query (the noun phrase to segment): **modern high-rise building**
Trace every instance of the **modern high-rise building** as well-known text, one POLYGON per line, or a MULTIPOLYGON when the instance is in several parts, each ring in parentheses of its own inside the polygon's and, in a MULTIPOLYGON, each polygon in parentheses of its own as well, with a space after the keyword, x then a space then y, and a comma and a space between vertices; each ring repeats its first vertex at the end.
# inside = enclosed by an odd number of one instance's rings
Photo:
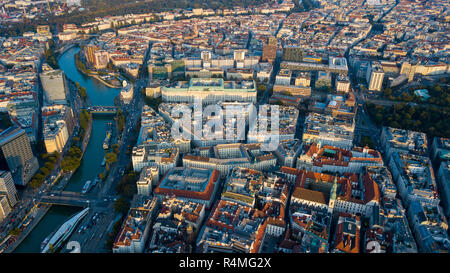
POLYGON ((62 152, 67 141, 69 137, 73 131, 74 125, 72 109, 69 107, 61 105, 57 105, 49 107, 42 107, 43 133, 44 141, 46 149, 48 153, 58 152, 62 152))
POLYGON ((60 70, 49 70, 47 71, 43 71, 40 75, 42 85, 44 92, 44 101, 46 105, 59 104, 67 104, 66 97, 66 90, 65 78, 64 73, 60 70))
POLYGON ((94 53, 94 67, 97 69, 102 69, 107 67, 109 60, 109 54, 107 51, 103 50, 99 50, 94 53))
POLYGON ((380 63, 378 62, 372 62, 370 66, 368 67, 367 71, 366 78, 368 85, 368 89, 371 91, 381 91, 383 83, 384 75, 385 74, 380 63))
POLYGON ((93 64, 94 66, 94 54, 98 49, 98 47, 94 45, 87 45, 84 50, 84 53, 88 64, 92 66, 93 64))
POLYGON ((0 169, 9 170, 13 176, 15 184, 22 185, 26 185, 38 169, 39 165, 37 159, 33 154, 29 140, 25 130, 17 127, 11 127, 1 133, 0 134, 0 169))
POLYGON ((66 124, 63 120, 58 120, 54 122, 46 125, 44 133, 44 140, 47 153, 59 152, 59 153, 63 151, 65 145, 69 137, 66 124))
POLYGON ((18 196, 14 182, 10 172, 4 171, 0 171, 0 194, 5 194, 7 195, 10 206, 13 207, 17 204, 18 198, 18 196))
POLYGON ((0 192, 0 222, 2 222, 7 216, 11 211, 11 208, 9 204, 8 198, 6 194, 1 194, 0 192))

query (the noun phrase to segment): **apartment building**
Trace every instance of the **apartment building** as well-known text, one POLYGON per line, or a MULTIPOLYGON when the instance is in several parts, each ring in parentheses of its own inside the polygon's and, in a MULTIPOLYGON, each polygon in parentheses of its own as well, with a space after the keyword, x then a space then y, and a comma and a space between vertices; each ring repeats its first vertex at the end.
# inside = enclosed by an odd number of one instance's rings
POLYGON ((391 155, 388 166, 396 183, 398 191, 406 207, 408 208, 410 203, 415 200, 421 202, 432 204, 436 206, 439 205, 440 199, 437 190, 437 186, 433 169, 431 165, 431 161, 426 157, 415 155, 395 152, 391 155))
POLYGON ((70 135, 73 133, 74 127, 73 113, 71 108, 66 106, 60 105, 53 105, 55 106, 44 107, 42 108, 43 130, 44 143, 46 148, 47 153, 51 153, 56 152, 61 153, 63 150, 68 140, 70 135))
POLYGON ((0 134, 0 148, 1 152, 0 167, 4 170, 9 170, 13 176, 15 184, 25 186, 36 172, 38 170, 39 166, 37 159, 33 154, 28 137, 24 130, 16 127, 11 127, 1 133, 0 134))
POLYGON ((251 144, 244 144, 238 143, 236 144, 223 144, 214 146, 212 155, 208 156, 192 154, 188 154, 183 157, 183 166, 192 167, 204 168, 212 170, 218 170, 222 177, 226 177, 230 170, 237 166, 261 171, 268 170, 276 166, 277 162, 277 158, 270 152, 265 152, 261 150, 261 143, 251 144))
POLYGON ((311 143, 316 142, 325 145, 330 145, 340 147, 346 149, 351 149, 353 146, 353 142, 355 127, 354 115, 350 115, 346 117, 338 116, 334 117, 328 114, 310 113, 306 116, 302 139, 303 143, 311 143))
POLYGON ((145 247, 152 225, 153 219, 160 205, 160 203, 156 197, 152 199, 145 198, 138 206, 131 208, 122 226, 120 231, 113 244, 113 253, 144 253, 145 247))
POLYGON ((375 150, 367 148, 355 147, 351 149, 343 149, 338 147, 327 145, 322 145, 314 142, 311 144, 305 144, 300 155, 297 160, 297 169, 303 169, 316 172, 324 172, 322 171, 345 173, 345 172, 360 173, 365 166, 383 166, 383 160, 381 154, 375 150))
POLYGON ((380 139, 385 152, 385 159, 388 160, 394 152, 411 154, 425 156, 428 154, 428 145, 427 138, 425 133, 406 130, 388 127, 383 127, 380 139))
POLYGON ((147 167, 147 166, 142 168, 138 181, 136 182, 137 188, 137 194, 145 196, 151 196, 152 194, 153 187, 157 185, 159 182, 159 169, 157 166, 147 167))
POLYGON ((133 167, 134 171, 139 172, 145 167, 158 167, 159 173, 161 175, 165 174, 169 170, 176 167, 179 156, 179 150, 176 148, 161 148, 154 144, 144 145, 139 145, 134 147, 132 153, 132 159, 133 167))

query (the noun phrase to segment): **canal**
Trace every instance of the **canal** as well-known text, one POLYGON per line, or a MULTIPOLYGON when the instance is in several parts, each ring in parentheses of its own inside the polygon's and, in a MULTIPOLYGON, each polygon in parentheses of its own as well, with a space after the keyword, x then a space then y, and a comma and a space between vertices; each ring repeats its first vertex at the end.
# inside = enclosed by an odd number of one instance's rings
MULTIPOLYGON (((112 121, 112 116, 95 116, 93 122, 93 126, 90 140, 80 166, 74 174, 71 179, 65 190, 80 192, 83 186, 87 180, 93 180, 102 170, 101 164, 105 155, 102 145, 107 127, 107 123, 112 121)), ((106 86, 97 80, 84 75, 76 69, 74 55, 80 50, 77 46, 65 52, 59 59, 58 63, 60 67, 65 73, 66 77, 73 81, 78 83, 85 88, 93 106, 110 106, 114 105, 114 98, 120 93, 120 89, 112 88, 106 86)), ((70 207, 52 206, 48 212, 35 228, 14 251, 20 253, 33 253, 40 252, 40 247, 43 240, 63 223, 72 215, 76 213, 79 209, 70 207)))

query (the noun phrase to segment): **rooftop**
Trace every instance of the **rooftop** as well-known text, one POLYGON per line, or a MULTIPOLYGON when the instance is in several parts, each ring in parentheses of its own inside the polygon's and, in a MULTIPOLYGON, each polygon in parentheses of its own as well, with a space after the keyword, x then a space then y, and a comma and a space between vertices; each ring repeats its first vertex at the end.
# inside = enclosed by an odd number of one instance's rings
POLYGON ((160 195, 174 194, 175 196, 180 197, 205 200, 210 200, 219 178, 219 173, 217 170, 213 170, 197 168, 181 167, 175 167, 177 168, 170 169, 164 176, 157 187, 154 191, 155 194, 160 195))
POLYGON ((256 89, 254 81, 245 80, 239 81, 224 81, 223 79, 209 78, 192 78, 189 82, 185 81, 179 81, 167 86, 161 88, 167 91, 180 91, 184 90, 189 91, 236 91, 240 92, 244 91, 249 92, 256 92, 256 89))

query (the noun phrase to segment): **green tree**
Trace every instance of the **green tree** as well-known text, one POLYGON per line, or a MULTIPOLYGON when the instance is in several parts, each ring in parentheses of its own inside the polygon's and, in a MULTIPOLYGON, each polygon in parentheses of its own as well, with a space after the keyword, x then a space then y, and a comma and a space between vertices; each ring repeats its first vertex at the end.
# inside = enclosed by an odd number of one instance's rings
POLYGON ((9 235, 16 236, 20 235, 21 231, 20 229, 16 227, 17 228, 12 229, 9 233, 9 235))
POLYGON ((115 163, 117 160, 117 154, 115 153, 108 153, 105 155, 106 163, 110 165, 111 164, 115 163))
POLYGON ((68 153, 61 163, 61 167, 64 172, 67 172, 74 171, 80 166, 81 162, 82 152, 78 147, 74 146, 73 146, 69 149, 68 153))
POLYGON ((121 109, 119 108, 117 112, 116 117, 115 117, 117 121, 118 127, 119 132, 122 132, 124 128, 125 122, 125 117, 121 109))
POLYGON ((80 127, 84 130, 82 131, 86 131, 88 127, 90 118, 91 118, 91 114, 85 109, 83 109, 80 113, 80 118, 79 116, 80 122, 80 127))
POLYGON ((362 136, 361 139, 360 146, 363 147, 367 146, 372 149, 376 148, 375 147, 374 143, 371 139, 370 137, 366 136, 362 136))
POLYGON ((257 89, 258 92, 262 92, 266 91, 266 85, 264 84, 262 84, 258 86, 257 89))
POLYGON ((43 166, 40 170, 40 171, 44 176, 48 176, 50 174, 50 170, 48 168, 44 167, 43 166))
POLYGON ((384 97, 388 97, 388 98, 392 96, 392 89, 390 88, 386 88, 384 91, 384 97))
POLYGON ((120 148, 119 144, 115 143, 117 144, 113 144, 112 147, 114 153, 117 154, 119 153, 119 146, 120 148))
POLYGON ((122 198, 117 199, 114 204, 114 209, 116 213, 128 214, 127 213, 129 208, 128 206, 128 202, 125 198, 121 197, 122 198))

